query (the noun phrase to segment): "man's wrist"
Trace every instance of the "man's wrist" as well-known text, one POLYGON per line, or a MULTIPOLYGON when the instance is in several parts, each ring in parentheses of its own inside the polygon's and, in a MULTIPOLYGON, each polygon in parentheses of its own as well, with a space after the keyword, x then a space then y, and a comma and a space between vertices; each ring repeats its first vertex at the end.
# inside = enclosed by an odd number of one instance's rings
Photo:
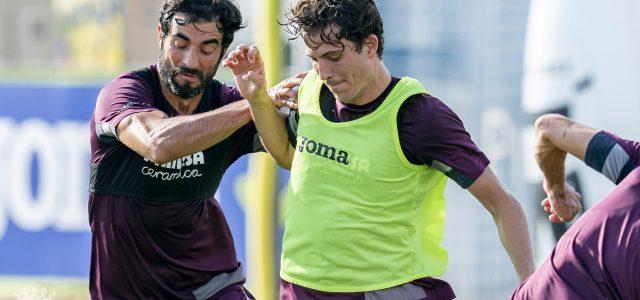
POLYGON ((565 186, 564 182, 561 183, 549 184, 549 190, 548 192, 549 196, 554 197, 561 197, 564 193, 565 195, 565 186))
POLYGON ((270 105, 274 105, 271 97, 265 90, 264 92, 257 96, 250 99, 247 99, 249 103, 250 106, 257 106, 270 105))

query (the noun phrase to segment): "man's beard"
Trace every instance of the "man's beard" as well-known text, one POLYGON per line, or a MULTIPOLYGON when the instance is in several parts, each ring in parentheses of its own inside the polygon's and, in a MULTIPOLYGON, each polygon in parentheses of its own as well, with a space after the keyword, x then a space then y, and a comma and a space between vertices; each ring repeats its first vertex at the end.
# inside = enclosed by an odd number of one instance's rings
POLYGON ((162 53, 159 58, 158 70, 162 83, 170 89, 172 93, 181 98, 186 99, 191 99, 204 92, 206 88, 210 85, 218 68, 220 60, 215 66, 211 73, 204 74, 200 70, 183 67, 174 67, 170 64, 169 60, 164 58, 162 53), (176 78, 181 73, 195 76, 199 79, 200 83, 197 87, 191 87, 191 82, 187 81, 183 84, 178 83, 176 78))

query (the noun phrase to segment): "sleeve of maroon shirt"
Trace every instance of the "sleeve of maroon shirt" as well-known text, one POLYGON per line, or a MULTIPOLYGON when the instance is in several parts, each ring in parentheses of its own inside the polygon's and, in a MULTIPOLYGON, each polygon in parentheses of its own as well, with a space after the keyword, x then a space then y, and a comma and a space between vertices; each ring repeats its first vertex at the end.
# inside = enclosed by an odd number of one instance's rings
POLYGON ((399 137, 402 150, 409 162, 419 165, 426 165, 435 168, 445 174, 463 188, 468 188, 483 172, 490 162, 484 154, 472 140, 459 117, 446 105, 438 99, 428 94, 419 94, 407 99, 399 111, 398 118, 399 137))
POLYGON ((97 99, 94 115, 96 124, 95 129, 98 139, 103 142, 111 142, 117 140, 117 134, 116 129, 119 122, 124 118, 134 113, 158 110, 153 105, 153 98, 150 86, 140 77, 131 73, 125 73, 107 84, 101 91, 97 99))
POLYGON ((221 106, 227 105, 238 101, 243 100, 243 98, 239 90, 236 88, 223 83, 222 82, 220 92, 220 96, 221 106))
POLYGON ((590 141, 585 154, 585 163, 592 168, 602 174, 616 184, 620 183, 629 173, 640 165, 640 142, 623 139, 616 135, 605 131, 600 131, 590 141))

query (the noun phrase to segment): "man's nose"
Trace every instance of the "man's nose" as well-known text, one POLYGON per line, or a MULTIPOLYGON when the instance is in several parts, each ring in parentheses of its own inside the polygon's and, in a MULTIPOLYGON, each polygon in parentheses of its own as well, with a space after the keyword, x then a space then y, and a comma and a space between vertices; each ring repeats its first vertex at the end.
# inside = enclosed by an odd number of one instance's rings
POLYGON ((193 69, 197 69, 198 65, 198 54, 196 53, 197 49, 191 48, 190 50, 185 53, 183 60, 183 66, 187 68, 193 69))
POLYGON ((321 79, 321 80, 325 81, 331 78, 332 76, 331 68, 328 63, 325 62, 321 60, 319 60, 316 64, 316 71, 319 75, 321 79))

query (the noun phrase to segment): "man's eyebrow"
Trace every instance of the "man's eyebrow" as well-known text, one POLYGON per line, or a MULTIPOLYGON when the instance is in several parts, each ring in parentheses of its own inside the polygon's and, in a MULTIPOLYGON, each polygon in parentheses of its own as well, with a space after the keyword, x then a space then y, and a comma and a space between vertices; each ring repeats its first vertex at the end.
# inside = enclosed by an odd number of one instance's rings
POLYGON ((173 36, 176 37, 183 39, 187 41, 191 41, 190 40, 187 36, 182 33, 178 32, 179 33, 174 33, 173 36))
MULTIPOLYGON (((220 43, 220 42, 219 38, 211 38, 213 39, 209 39, 202 42, 202 44, 212 44, 219 45, 220 43)), ((173 36, 178 38, 183 39, 187 41, 191 41, 190 40, 187 36, 182 33, 178 32, 179 33, 174 33, 173 36)))
MULTIPOLYGON (((338 54, 342 54, 343 52, 343 50, 332 50, 334 51, 329 51, 319 56, 320 57, 326 57, 324 58, 338 54)), ((313 59, 316 57, 312 54, 308 54, 308 53, 305 55, 311 59, 313 59)))
POLYGON ((332 56, 338 54, 342 54, 343 52, 343 50, 333 50, 335 51, 330 51, 323 54, 321 57, 325 57, 332 56))
POLYGON ((220 44, 220 40, 217 38, 211 38, 213 39, 209 39, 202 42, 202 44, 213 44, 218 45, 220 44))

